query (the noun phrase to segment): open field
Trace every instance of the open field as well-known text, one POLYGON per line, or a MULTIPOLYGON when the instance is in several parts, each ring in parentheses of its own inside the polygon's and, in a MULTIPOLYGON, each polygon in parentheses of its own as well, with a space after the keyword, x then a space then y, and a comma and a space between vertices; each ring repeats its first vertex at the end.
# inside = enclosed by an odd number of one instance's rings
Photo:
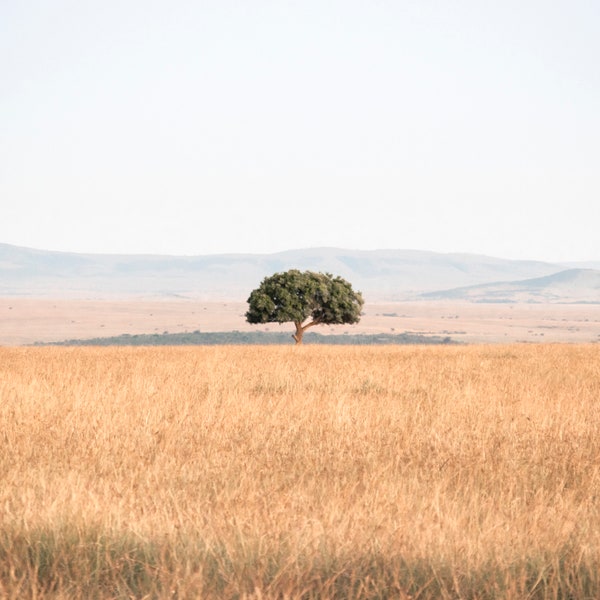
MULTIPOLYGON (((0 298, 0 345, 25 345, 37 342, 53 342, 71 339, 85 339, 131 334, 178 333, 199 330, 203 332, 226 331, 292 331, 291 325, 270 324, 263 326, 251 326, 243 318, 248 305, 242 302, 205 302, 186 300, 161 301, 139 300, 65 300, 14 298, 0 298)), ((600 341, 600 304, 481 304, 447 301, 424 301, 397 303, 367 303, 360 323, 352 326, 320 327, 314 330, 320 333, 414 333, 440 336, 471 343, 552 342, 590 343, 600 341)))
POLYGON ((15 348, 0 349, 0 598, 543 598, 600 598, 600 345, 538 345, 361 347, 15 348))

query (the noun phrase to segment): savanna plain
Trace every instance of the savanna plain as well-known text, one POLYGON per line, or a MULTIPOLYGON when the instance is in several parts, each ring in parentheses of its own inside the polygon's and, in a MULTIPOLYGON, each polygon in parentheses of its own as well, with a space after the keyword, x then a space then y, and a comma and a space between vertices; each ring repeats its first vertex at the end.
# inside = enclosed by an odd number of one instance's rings
POLYGON ((312 346, 132 348, 0 347, 0 598, 401 598, 600 598, 600 346, 592 344, 510 344, 506 345, 359 347, 312 346))

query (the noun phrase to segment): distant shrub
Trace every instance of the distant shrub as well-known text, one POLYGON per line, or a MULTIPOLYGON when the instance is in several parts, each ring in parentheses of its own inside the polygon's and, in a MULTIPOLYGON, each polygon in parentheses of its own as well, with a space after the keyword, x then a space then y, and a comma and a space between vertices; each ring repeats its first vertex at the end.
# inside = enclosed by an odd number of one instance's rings
MULTIPOLYGON (((153 334, 123 334, 118 336, 86 339, 80 341, 75 339, 38 345, 87 346, 168 346, 191 345, 278 345, 289 344, 289 334, 284 332, 242 332, 238 331, 224 332, 201 332, 197 330, 193 332, 153 334)), ((394 345, 425 344, 454 344, 459 343, 446 336, 430 336, 409 333, 351 334, 345 332, 341 335, 326 335, 315 333, 309 333, 305 335, 304 341, 309 344, 332 345, 394 345)))

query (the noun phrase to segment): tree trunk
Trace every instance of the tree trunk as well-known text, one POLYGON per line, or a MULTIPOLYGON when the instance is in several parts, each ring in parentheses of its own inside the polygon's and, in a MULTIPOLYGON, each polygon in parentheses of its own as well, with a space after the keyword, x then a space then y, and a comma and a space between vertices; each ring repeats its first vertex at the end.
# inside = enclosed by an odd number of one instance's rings
POLYGON ((301 344, 302 342, 303 335, 304 331, 304 329, 301 322, 295 322, 296 329, 296 333, 291 336, 294 338, 296 345, 301 344))
POLYGON ((296 329, 296 333, 292 336, 297 344, 301 344, 304 332, 308 328, 319 324, 319 321, 312 321, 304 325, 300 322, 295 322, 296 329))

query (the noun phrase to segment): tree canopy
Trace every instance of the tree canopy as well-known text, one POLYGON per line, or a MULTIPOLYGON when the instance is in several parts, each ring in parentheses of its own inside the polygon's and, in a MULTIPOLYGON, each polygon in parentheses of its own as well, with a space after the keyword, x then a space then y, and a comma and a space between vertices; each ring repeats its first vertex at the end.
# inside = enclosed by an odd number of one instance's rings
POLYGON ((328 273, 318 273, 293 269, 264 278, 259 287, 252 291, 248 299, 249 309, 246 314, 246 320, 250 323, 256 324, 272 322, 282 323, 293 322, 297 328, 293 337, 298 344, 302 342, 303 333, 310 327, 321 324, 350 324, 359 322, 364 301, 361 294, 353 290, 351 284, 342 278, 328 273))

